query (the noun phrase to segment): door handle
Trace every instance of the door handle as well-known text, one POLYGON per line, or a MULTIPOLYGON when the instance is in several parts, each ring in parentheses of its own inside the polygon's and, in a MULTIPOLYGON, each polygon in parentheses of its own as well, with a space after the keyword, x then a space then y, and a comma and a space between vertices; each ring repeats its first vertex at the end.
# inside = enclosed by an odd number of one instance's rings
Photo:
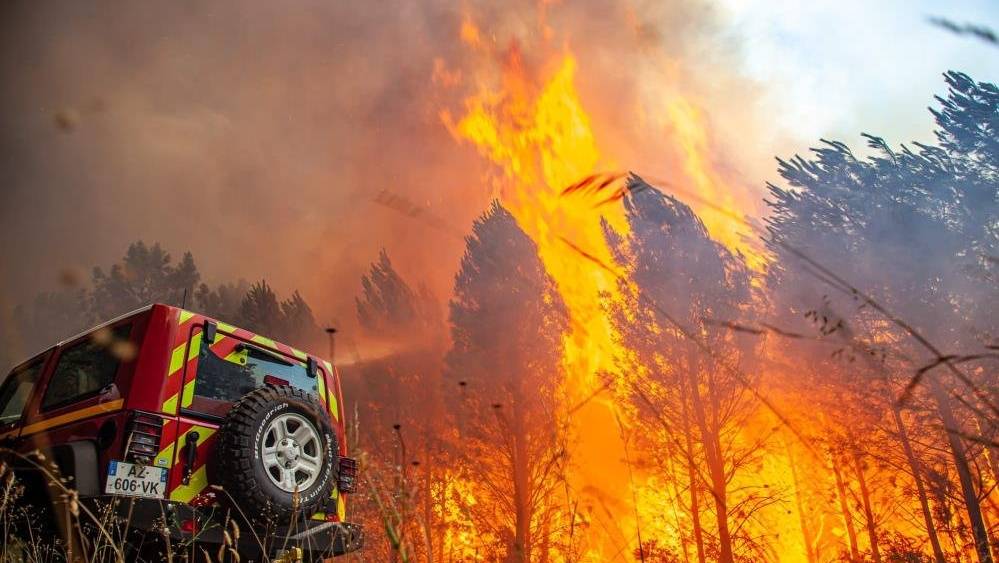
POLYGON ((182 482, 183 485, 188 485, 190 482, 190 478, 193 473, 193 467, 196 460, 196 456, 197 442, 200 436, 198 432, 193 431, 186 434, 183 454, 184 456, 184 468, 182 482))

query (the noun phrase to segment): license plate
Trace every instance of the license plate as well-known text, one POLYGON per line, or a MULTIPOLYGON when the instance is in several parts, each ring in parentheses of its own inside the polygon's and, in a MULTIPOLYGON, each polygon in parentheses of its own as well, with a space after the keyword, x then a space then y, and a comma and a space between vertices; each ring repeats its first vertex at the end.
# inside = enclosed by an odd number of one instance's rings
POLYGON ((167 470, 163 468, 141 465, 112 460, 109 465, 105 492, 110 494, 151 498, 164 498, 167 484, 167 470))

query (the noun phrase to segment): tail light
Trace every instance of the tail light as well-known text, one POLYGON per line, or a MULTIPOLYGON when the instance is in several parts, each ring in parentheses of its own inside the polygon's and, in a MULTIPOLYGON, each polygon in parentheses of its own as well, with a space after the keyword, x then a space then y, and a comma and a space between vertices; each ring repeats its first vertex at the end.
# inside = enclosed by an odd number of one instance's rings
POLYGON ((357 483, 357 477, 358 469, 357 462, 354 458, 341 457, 339 461, 339 473, 337 485, 338 491, 342 493, 351 493, 355 492, 357 483))
POLYGON ((163 425, 163 419, 157 416, 139 411, 135 411, 132 415, 127 428, 127 440, 125 450, 125 456, 126 460, 145 465, 149 465, 159 452, 163 425))

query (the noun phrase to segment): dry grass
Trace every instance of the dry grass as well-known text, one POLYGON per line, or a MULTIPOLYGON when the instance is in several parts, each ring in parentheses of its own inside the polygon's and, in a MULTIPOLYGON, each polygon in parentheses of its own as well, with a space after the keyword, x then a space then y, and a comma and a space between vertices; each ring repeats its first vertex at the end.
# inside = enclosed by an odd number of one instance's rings
MULTIPOLYGON (((219 487, 213 487, 230 500, 234 510, 221 515, 221 523, 211 524, 181 542, 171 538, 165 525, 166 511, 153 531, 140 531, 131 526, 132 499, 120 498, 97 505, 81 502, 69 479, 62 476, 55 464, 37 450, 26 455, 0 448, 0 457, 9 460, 0 463, 0 563, 130 563, 134 562, 165 563, 195 562, 202 563, 239 563, 246 560, 246 550, 263 552, 263 561, 281 563, 301 560, 302 552, 291 547, 291 537, 303 530, 304 517, 295 517, 284 534, 276 534, 274 521, 255 523, 246 535, 238 521, 248 521, 233 497, 219 487), (16 476, 11 465, 12 459, 19 465, 27 465, 42 475, 48 484, 51 501, 47 507, 30 506, 27 501, 29 490, 16 476), (217 530, 223 539, 221 544, 205 542, 203 533, 217 530), (265 554, 282 554, 272 558, 265 554)), ((333 554, 312 552, 311 557, 318 560, 333 554)))

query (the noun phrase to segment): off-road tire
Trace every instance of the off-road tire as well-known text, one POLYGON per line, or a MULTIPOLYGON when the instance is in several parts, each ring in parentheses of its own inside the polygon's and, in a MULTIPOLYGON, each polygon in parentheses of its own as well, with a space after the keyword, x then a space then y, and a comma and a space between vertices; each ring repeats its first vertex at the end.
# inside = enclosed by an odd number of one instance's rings
POLYGON ((315 397, 301 389, 288 386, 273 386, 269 385, 250 392, 234 404, 221 426, 215 454, 216 462, 215 481, 232 497, 242 512, 252 520, 272 520, 277 523, 287 523, 295 513, 310 515, 321 509, 330 498, 337 476, 339 446, 328 415, 315 397), (319 434, 323 450, 320 454, 322 463, 320 472, 314 483, 305 490, 298 492, 297 503, 292 494, 277 487, 268 476, 261 457, 263 435, 270 422, 281 414, 296 413, 310 420, 319 434))

